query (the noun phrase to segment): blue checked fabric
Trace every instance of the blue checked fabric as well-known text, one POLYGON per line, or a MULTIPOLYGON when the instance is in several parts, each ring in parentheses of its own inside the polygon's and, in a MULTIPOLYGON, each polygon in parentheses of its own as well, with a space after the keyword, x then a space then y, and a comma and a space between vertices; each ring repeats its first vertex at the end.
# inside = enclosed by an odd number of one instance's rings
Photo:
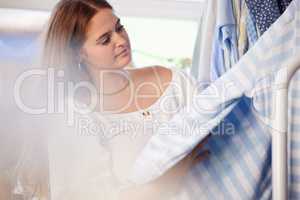
MULTIPOLYGON (((239 61, 236 65, 204 90, 199 92, 194 99, 194 104, 181 110, 168 124, 170 128, 160 127, 157 134, 152 137, 136 161, 131 178, 132 182, 139 184, 152 180, 161 175, 177 163, 193 149, 210 131, 212 136, 207 145, 211 152, 209 159, 196 165, 186 179, 185 190, 191 199, 271 199, 271 133, 268 125, 259 116, 268 117, 272 111, 270 104, 272 96, 268 88, 272 87, 274 74, 280 69, 287 67, 287 63, 294 59, 300 62, 299 50, 300 44, 300 22, 299 18, 300 0, 294 0, 280 18, 260 37, 256 43, 239 61), (258 90, 259 86, 266 89, 258 90)), ((300 89, 300 73, 297 73, 292 80, 289 91, 289 143, 290 161, 289 165, 290 171, 290 199, 300 199, 300 89)))
POLYGON ((253 17, 251 13, 250 12, 246 19, 247 35, 249 42, 249 47, 251 48, 256 42, 258 38, 258 33, 256 28, 255 21, 254 22, 253 17))

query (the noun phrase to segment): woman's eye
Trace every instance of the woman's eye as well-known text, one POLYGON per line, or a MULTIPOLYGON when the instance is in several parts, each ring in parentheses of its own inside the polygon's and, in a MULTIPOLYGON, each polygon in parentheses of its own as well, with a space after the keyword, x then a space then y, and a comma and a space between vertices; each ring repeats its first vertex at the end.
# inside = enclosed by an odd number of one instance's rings
MULTIPOLYGON (((111 40, 110 36, 108 37, 107 37, 103 40, 102 40, 101 44, 104 45, 105 45, 109 44, 111 40)), ((122 32, 124 30, 124 26, 122 25, 120 25, 120 26, 116 28, 116 32, 122 32)))
POLYGON ((110 37, 107 37, 106 39, 102 41, 102 44, 105 45, 109 43, 110 41, 110 37))
POLYGON ((124 26, 122 25, 118 27, 116 31, 119 32, 123 31, 124 30, 124 26))

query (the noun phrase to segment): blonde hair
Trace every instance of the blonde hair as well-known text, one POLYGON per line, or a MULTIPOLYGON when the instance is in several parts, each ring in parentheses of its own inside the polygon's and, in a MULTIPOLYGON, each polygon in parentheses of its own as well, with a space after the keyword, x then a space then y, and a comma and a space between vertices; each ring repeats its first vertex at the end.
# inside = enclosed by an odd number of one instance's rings
MULTIPOLYGON (((87 29, 89 22, 95 14, 104 8, 112 9, 109 3, 104 0, 61 0, 54 9, 50 18, 46 32, 44 32, 43 45, 43 50, 40 63, 47 67, 63 67, 64 70, 77 70, 79 59, 79 51, 85 39, 87 29)), ((34 141, 29 139, 24 144, 24 149, 21 153, 15 168, 11 174, 14 180, 10 180, 13 189, 17 187, 20 181, 21 183, 21 187, 37 199, 50 199, 49 174, 49 166, 48 159, 47 142, 41 133, 40 137, 34 137, 34 141)))
POLYGON ((87 28, 90 21, 95 14, 104 8, 113 9, 111 5, 107 1, 103 0, 61 0, 55 7, 49 22, 49 25, 45 37, 43 55, 43 65, 49 67, 63 67, 64 70, 70 70, 71 74, 73 69, 73 71, 78 69, 79 59, 79 55, 80 49, 85 41, 87 28))

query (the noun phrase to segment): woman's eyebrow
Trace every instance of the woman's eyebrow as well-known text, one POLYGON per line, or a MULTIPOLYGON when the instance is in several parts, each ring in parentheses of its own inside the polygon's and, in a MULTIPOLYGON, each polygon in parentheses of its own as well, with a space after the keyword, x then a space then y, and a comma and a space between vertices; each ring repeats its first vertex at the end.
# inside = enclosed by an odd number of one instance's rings
MULTIPOLYGON (((99 37, 98 38, 96 41, 98 42, 100 40, 104 37, 111 33, 111 31, 109 31, 103 34, 99 37)), ((118 18, 115 26, 118 26, 116 25, 120 24, 120 18, 118 18)))

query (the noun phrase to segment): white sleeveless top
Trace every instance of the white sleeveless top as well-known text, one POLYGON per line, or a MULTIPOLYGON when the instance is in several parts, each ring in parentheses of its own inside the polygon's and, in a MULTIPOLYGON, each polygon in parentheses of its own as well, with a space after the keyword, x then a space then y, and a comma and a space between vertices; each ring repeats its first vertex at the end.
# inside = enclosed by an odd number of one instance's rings
POLYGON ((60 150, 57 147, 58 139, 54 140, 55 149, 50 150, 50 174, 52 199, 86 199, 104 199, 110 200, 119 187, 131 185, 127 178, 137 156, 142 150, 151 136, 156 132, 157 128, 172 118, 180 109, 188 104, 192 102, 192 95, 195 88, 195 81, 183 71, 172 69, 172 79, 169 85, 158 100, 145 110, 141 110, 129 113, 111 114, 106 114, 95 112, 80 116, 76 121, 77 134, 64 134, 67 138, 59 140, 66 142, 62 145, 66 148, 60 150))

